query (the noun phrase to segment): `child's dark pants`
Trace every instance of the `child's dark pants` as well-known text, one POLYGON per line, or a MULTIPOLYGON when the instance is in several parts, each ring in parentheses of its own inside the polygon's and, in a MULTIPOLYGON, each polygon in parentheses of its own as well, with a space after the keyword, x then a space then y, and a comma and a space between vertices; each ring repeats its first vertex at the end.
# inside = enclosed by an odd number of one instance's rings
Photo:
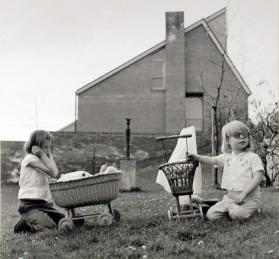
POLYGON ((22 217, 15 226, 14 229, 14 233, 23 232, 29 232, 33 233, 47 229, 53 229, 57 228, 57 225, 60 219, 66 216, 60 211, 54 207, 52 203, 47 202, 43 200, 20 199, 19 204, 18 211, 22 217))

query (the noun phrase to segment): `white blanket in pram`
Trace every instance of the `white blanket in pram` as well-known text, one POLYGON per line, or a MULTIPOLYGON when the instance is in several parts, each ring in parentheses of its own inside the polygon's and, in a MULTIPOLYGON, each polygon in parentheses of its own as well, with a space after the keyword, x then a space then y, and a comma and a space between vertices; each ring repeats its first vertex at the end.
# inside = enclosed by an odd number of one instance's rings
POLYGON ((65 182, 75 180, 84 179, 82 178, 92 177, 92 175, 86 171, 73 171, 75 172, 65 173, 67 174, 62 174, 58 180, 56 181, 59 182, 65 182))
MULTIPOLYGON (((177 144, 168 162, 173 162, 178 161, 182 159, 185 159, 186 149, 186 142, 185 138, 179 138, 177 142, 177 144)), ((192 153, 196 154, 197 152, 196 137, 195 127, 191 126, 181 130, 180 135, 191 134, 192 136, 191 138, 187 138, 188 153, 192 153)), ((202 192, 202 180, 201 169, 200 164, 196 169, 193 184, 193 198, 197 197, 197 199, 202 192)), ((157 183, 164 187, 164 188, 167 192, 171 193, 171 190, 169 184, 165 175, 161 170, 159 170, 157 175, 156 182, 157 183)), ((185 205, 189 204, 189 196, 179 196, 179 198, 181 205, 185 205)))
POLYGON ((122 171, 116 170, 118 169, 114 166, 109 166, 106 164, 101 167, 100 172, 94 175, 91 174, 86 171, 76 171, 64 174, 63 173, 57 181, 58 182, 65 182, 70 181, 77 180, 90 177, 94 177, 94 176, 107 174, 118 173, 122 171))

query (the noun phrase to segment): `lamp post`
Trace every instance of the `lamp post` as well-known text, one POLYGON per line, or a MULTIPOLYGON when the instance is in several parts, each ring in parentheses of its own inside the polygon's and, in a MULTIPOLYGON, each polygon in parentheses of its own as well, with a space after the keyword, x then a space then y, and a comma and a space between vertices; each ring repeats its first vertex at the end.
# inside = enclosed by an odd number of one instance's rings
POLYGON ((123 191, 130 191, 136 188, 136 160, 132 158, 130 158, 130 129, 129 127, 131 120, 130 118, 126 118, 127 127, 126 128, 126 158, 121 159, 120 162, 120 169, 123 173, 121 175, 121 185, 120 189, 123 191))

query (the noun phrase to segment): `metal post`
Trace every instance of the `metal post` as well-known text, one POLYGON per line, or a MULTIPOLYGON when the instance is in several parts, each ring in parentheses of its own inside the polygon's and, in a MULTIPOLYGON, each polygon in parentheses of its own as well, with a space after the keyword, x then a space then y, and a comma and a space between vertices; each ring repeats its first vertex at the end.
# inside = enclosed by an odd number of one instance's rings
POLYGON ((211 134, 212 132, 211 136, 212 152, 212 156, 215 156, 215 137, 214 118, 215 112, 214 108, 214 104, 212 101, 211 117, 211 134))
POLYGON ((126 153, 128 160, 130 157, 130 129, 129 127, 131 119, 130 118, 126 118, 127 125, 126 132, 126 144, 127 150, 126 148, 127 153, 127 155, 126 153))

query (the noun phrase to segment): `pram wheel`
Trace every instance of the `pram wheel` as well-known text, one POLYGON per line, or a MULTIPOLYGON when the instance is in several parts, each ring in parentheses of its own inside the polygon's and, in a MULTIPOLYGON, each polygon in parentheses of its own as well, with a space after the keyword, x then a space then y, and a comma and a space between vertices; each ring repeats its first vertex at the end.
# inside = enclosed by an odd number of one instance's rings
POLYGON ((59 221, 58 225, 58 229, 59 233, 67 233, 72 231, 73 229, 73 221, 70 219, 66 218, 63 218, 59 221))
POLYGON ((121 216, 120 212, 116 209, 114 209, 112 210, 113 214, 113 217, 116 222, 118 222, 120 220, 121 216))
POLYGON ((71 211, 70 218, 72 219, 74 226, 83 226, 85 222, 85 217, 84 219, 82 214, 78 212, 78 214, 75 209, 76 208, 73 208, 69 211, 71 211))
POLYGON ((174 218, 174 214, 173 209, 171 206, 170 209, 168 211, 168 216, 169 220, 172 220, 174 218))
POLYGON ((98 214, 97 223, 102 226, 107 226, 112 224, 113 222, 113 217, 110 213, 104 212, 105 213, 101 213, 99 216, 98 214))

